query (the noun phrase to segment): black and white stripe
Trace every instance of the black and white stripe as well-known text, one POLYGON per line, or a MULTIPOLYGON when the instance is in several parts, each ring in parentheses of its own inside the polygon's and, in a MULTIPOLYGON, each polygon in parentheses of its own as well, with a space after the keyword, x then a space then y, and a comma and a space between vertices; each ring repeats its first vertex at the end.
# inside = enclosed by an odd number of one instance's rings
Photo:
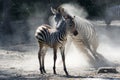
POLYGON ((67 34, 72 31, 73 31, 74 26, 67 26, 72 24, 71 23, 72 18, 70 19, 68 19, 62 18, 59 22, 56 28, 54 28, 48 25, 41 25, 41 26, 37 28, 35 35, 38 41, 39 45, 38 60, 39 58, 40 69, 41 73, 46 72, 44 66, 44 57, 46 53, 47 49, 47 47, 49 47, 53 48, 54 58, 54 65, 53 70, 55 75, 56 74, 55 63, 56 65, 57 54, 57 50, 59 47, 62 57, 62 59, 65 73, 66 73, 67 76, 68 74, 65 63, 65 57, 64 53, 65 49, 65 44, 67 40, 67 34))
POLYGON ((35 35, 38 41, 47 45, 51 47, 52 47, 56 44, 60 44, 58 45, 59 47, 64 45, 64 43, 66 40, 67 39, 66 34, 66 27, 63 27, 67 24, 63 22, 61 22, 60 26, 59 24, 60 27, 52 29, 49 27, 48 29, 48 25, 41 25, 41 26, 37 28, 35 35))
POLYGON ((98 43, 98 38, 93 24, 89 21, 80 17, 76 16, 74 20, 76 27, 77 32, 78 30, 78 35, 76 36, 71 36, 73 39, 73 41, 76 45, 81 46, 81 41, 85 47, 83 48, 87 48, 86 51, 87 49, 90 50, 94 57, 96 57, 97 53, 96 55, 97 51, 98 43))

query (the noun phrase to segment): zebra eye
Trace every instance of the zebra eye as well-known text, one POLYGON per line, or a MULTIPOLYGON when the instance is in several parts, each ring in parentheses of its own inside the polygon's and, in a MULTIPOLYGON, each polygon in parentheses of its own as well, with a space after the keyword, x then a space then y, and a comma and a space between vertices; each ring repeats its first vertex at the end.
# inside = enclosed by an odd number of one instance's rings
POLYGON ((74 36, 77 36, 78 34, 77 30, 76 29, 73 33, 74 36))

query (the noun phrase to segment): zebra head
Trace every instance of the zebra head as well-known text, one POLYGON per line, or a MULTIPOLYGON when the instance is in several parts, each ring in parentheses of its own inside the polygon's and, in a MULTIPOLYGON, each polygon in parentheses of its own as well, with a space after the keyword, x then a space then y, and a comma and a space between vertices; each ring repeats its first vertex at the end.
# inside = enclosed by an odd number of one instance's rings
POLYGON ((51 10, 54 15, 54 19, 57 24, 58 24, 58 22, 62 19, 62 15, 61 15, 59 10, 57 8, 57 10, 52 8, 51 6, 51 10))
POLYGON ((71 15, 65 15, 67 16, 62 16, 64 17, 67 24, 67 26, 71 31, 74 36, 76 36, 78 33, 76 29, 74 20, 75 16, 73 17, 69 16, 71 15))
POLYGON ((64 8, 60 7, 59 6, 57 10, 52 8, 51 9, 51 10, 54 15, 54 19, 57 24, 57 25, 63 20, 65 20, 67 28, 70 30, 71 30, 71 31, 75 37, 78 33, 75 27, 75 23, 74 20, 75 16, 73 17, 68 14, 64 11, 64 8))

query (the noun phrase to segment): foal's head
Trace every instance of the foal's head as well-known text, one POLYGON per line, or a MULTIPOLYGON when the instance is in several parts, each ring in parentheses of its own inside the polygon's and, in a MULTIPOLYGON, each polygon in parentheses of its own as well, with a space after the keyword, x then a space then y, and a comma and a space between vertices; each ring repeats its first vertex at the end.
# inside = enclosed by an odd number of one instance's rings
POLYGON ((72 33, 73 33, 74 36, 75 34, 75 37, 78 33, 75 27, 75 23, 74 20, 75 16, 73 17, 68 14, 67 13, 64 9, 65 8, 60 7, 59 6, 57 10, 52 8, 51 9, 52 13, 53 11, 55 21, 57 24, 58 25, 62 22, 60 21, 65 21, 67 29, 72 33))

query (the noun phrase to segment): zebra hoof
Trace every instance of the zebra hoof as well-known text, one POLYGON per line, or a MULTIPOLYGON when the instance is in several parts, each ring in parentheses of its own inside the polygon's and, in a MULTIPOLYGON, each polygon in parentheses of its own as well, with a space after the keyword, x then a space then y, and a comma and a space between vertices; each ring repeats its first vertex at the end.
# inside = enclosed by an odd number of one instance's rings
POLYGON ((55 70, 54 72, 55 76, 57 74, 55 70))
POLYGON ((43 72, 46 73, 46 71, 47 70, 43 69, 43 72))
POLYGON ((43 74, 45 73, 41 72, 39 73, 43 74))
POLYGON ((70 76, 67 72, 66 75, 66 76, 70 76))
POLYGON ((57 75, 57 73, 53 73, 56 75, 57 75))

